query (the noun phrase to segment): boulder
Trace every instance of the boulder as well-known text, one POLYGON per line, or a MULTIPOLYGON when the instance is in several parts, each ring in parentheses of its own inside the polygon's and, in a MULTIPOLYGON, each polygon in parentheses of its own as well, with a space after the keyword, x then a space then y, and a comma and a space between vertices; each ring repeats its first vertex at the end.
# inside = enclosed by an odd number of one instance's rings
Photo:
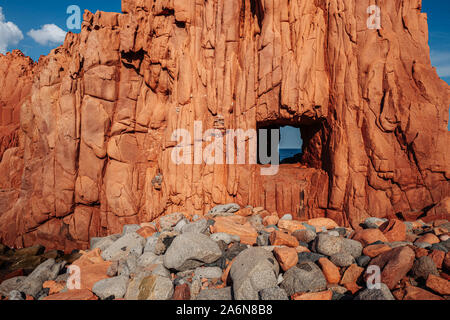
POLYGON ((276 286, 279 272, 279 266, 274 256, 269 252, 260 248, 248 248, 240 253, 235 259, 230 270, 230 276, 233 282, 233 288, 234 298, 237 300, 259 300, 259 291, 276 286))
POLYGON ((286 291, 289 296, 290 296, 298 292, 319 292, 325 290, 327 286, 327 282, 322 272, 319 267, 315 264, 311 262, 306 262, 299 265, 288 270, 284 275, 284 279, 280 286, 282 288, 286 291))
POLYGON ((94 284, 92 292, 93 291, 100 299, 104 300, 113 296, 115 300, 116 299, 120 299, 124 297, 126 293, 129 277, 119 276, 117 277, 103 279, 94 284))
POLYGON ((107 261, 117 261, 121 259, 126 258, 129 254, 134 253, 138 255, 142 254, 146 241, 143 237, 134 232, 129 232, 124 235, 117 240, 112 244, 105 250, 101 254, 102 258, 107 261))
POLYGON ((222 256, 222 252, 216 242, 209 237, 203 234, 193 233, 183 233, 175 238, 166 252, 164 259, 164 265, 169 269, 174 269, 178 271, 183 271, 195 268, 207 263, 211 263, 216 261, 222 256))
POLYGON ((174 291, 173 284, 171 280, 165 277, 162 277, 158 275, 152 275, 144 278, 141 282, 139 286, 139 291, 138 300, 168 300, 172 298, 174 291))
POLYGON ((395 248, 387 252, 383 253, 379 255, 370 262, 370 265, 375 265, 379 267, 381 271, 381 281, 386 284, 391 291, 396 285, 411 269, 413 265, 415 258, 415 254, 413 250, 409 247, 405 246, 406 247, 401 247, 395 248))

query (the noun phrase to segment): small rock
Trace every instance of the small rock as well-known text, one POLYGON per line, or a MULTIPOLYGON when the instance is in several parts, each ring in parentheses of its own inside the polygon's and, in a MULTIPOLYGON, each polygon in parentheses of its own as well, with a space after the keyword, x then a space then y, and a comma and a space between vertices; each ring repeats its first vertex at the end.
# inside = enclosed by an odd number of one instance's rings
POLYGON ((286 214, 279 220, 293 220, 293 218, 291 214, 286 214))
POLYGON ((146 240, 135 232, 131 232, 126 234, 117 240, 104 251, 103 251, 101 255, 104 260, 109 261, 115 261, 126 258, 130 253, 134 253, 138 255, 142 254, 146 240))
POLYGON ((205 219, 201 219, 186 225, 181 228, 181 233, 190 233, 188 232, 195 233, 206 233, 208 230, 208 221, 205 219))
POLYGON ((440 243, 434 244, 428 249, 433 250, 439 250, 444 252, 447 253, 449 249, 448 250, 448 246, 446 246, 445 247, 444 242, 442 242, 440 243))
POLYGON ((279 267, 273 255, 264 249, 252 247, 243 251, 237 256, 230 269, 230 275, 233 281, 233 286, 234 298, 237 300, 258 300, 259 296, 259 291, 276 286, 279 272, 279 267))
POLYGON ((185 217, 184 216, 183 214, 179 212, 175 212, 161 217, 159 220, 159 224, 162 231, 171 231, 176 224, 185 217))
POLYGON ((383 283, 380 283, 380 289, 368 289, 368 288, 362 291, 356 296, 355 300, 395 300, 395 299, 388 287, 383 283))
POLYGON ((317 292, 325 290, 327 285, 327 282, 322 272, 319 267, 315 264, 311 262, 305 262, 296 267, 289 269, 284 275, 284 280, 280 285, 287 293, 290 296, 298 292, 317 292))
POLYGON ((328 235, 336 237, 339 237, 340 236, 339 232, 332 230, 333 231, 329 231, 328 234, 328 235))
POLYGON ((240 206, 239 205, 234 203, 229 203, 231 204, 220 205, 216 206, 209 211, 206 216, 214 218, 214 217, 221 216, 230 216, 234 214, 236 212, 240 210, 240 206))
POLYGON ((229 244, 233 242, 240 242, 240 238, 239 236, 225 233, 215 233, 210 236, 210 238, 213 240, 217 242, 222 241, 226 243, 227 244, 229 244))
POLYGON ((253 216, 252 216, 247 220, 254 229, 258 232, 259 232, 265 228, 265 227, 263 223, 262 217, 259 215, 255 215, 253 216))
POLYGON ((196 300, 209 300, 211 301, 216 300, 220 300, 227 301, 232 300, 232 296, 231 287, 224 287, 226 288, 221 288, 219 289, 215 288, 209 289, 205 289, 203 290, 197 295, 196 300))
POLYGON ((41 291, 43 283, 48 280, 53 280, 57 277, 60 272, 64 267, 66 263, 65 261, 57 263, 54 259, 49 259, 43 263, 36 268, 22 283, 18 289, 19 291, 31 296, 36 297, 39 292, 41 291))
POLYGON ((288 234, 281 231, 276 230, 270 234, 270 241, 271 245, 276 246, 286 246, 295 248, 299 245, 298 240, 294 237, 288 234))
POLYGON ((404 241, 406 240, 406 225, 401 221, 396 219, 392 219, 382 224, 379 228, 379 230, 383 232, 383 233, 389 242, 404 241))
POLYGON ((338 284, 340 281, 341 277, 339 268, 337 267, 330 261, 326 258, 320 258, 318 261, 319 264, 326 279, 328 284, 338 284))
POLYGON ((426 233, 426 234, 422 236, 415 241, 418 243, 427 243, 431 245, 433 244, 440 243, 440 239, 435 235, 431 233, 426 233))
POLYGON ((174 291, 173 285, 172 281, 168 278, 157 275, 152 275, 143 279, 139 287, 139 291, 138 300, 168 300, 172 298, 174 291))
POLYGON ((437 275, 438 277, 439 273, 433 260, 428 256, 424 256, 422 257, 421 257, 415 261, 411 270, 411 274, 413 275, 415 279, 419 279, 421 278, 425 280, 426 280, 429 274, 437 275))
POLYGON ((432 274, 429 274, 429 275, 426 282, 426 286, 436 292, 442 295, 446 295, 446 296, 450 295, 450 282, 447 280, 432 274))
POLYGON ((147 267, 154 264, 162 264, 163 262, 163 257, 155 254, 151 252, 144 252, 139 258, 137 262, 137 265, 140 267, 147 267))
POLYGON ((188 284, 181 284, 176 286, 174 292, 172 300, 190 300, 190 289, 188 284))
POLYGON ((0 296, 8 296, 8 294, 12 291, 16 290, 20 287, 23 282, 27 277, 23 276, 19 276, 3 281, 0 285, 0 296))
POLYGON ((147 238, 146 240, 145 249, 144 247, 144 252, 150 252, 155 253, 156 243, 157 245, 158 240, 158 236, 154 234, 153 236, 147 238))
POLYGON ((337 237, 329 235, 329 234, 320 233, 317 237, 316 242, 316 248, 317 252, 323 254, 327 256, 331 256, 341 252, 342 246, 342 238, 337 237))
POLYGON ((130 225, 124 225, 123 227, 122 236, 128 233, 135 232, 137 232, 141 227, 141 226, 137 224, 134 224, 130 225))
POLYGON ((355 263, 355 260, 353 256, 347 253, 343 252, 330 256, 330 261, 334 263, 336 266, 343 267, 347 267, 355 263))
POLYGON ((222 269, 221 269, 218 267, 200 267, 196 269, 195 270, 195 276, 201 279, 203 278, 210 279, 217 279, 221 278, 222 274, 222 269))
POLYGON ((381 277, 381 281, 387 285, 389 289, 393 289, 397 284, 411 269, 413 265, 415 257, 415 252, 409 246, 395 248, 382 254, 371 260, 370 265, 376 265, 382 270, 381 277))
POLYGON ((109 278, 101 280, 94 284, 93 291, 100 299, 104 300, 112 296, 116 299, 120 299, 123 298, 127 290, 128 281, 128 277, 119 276, 117 277, 109 278))
POLYGON ((374 217, 370 217, 366 219, 363 224, 365 228, 369 228, 376 229, 388 220, 386 219, 382 219, 374 217))
POLYGON ((298 264, 299 264, 310 261, 311 262, 316 262, 321 258, 326 256, 320 254, 308 252, 301 252, 299 253, 298 254, 298 264))
POLYGON ((176 232, 181 233, 183 228, 184 227, 188 225, 189 223, 189 221, 184 218, 178 222, 175 226, 174 229, 176 232))
POLYGON ((316 237, 316 232, 312 230, 308 229, 304 229, 306 230, 301 230, 295 231, 292 235, 297 238, 298 241, 301 242, 309 243, 315 239, 316 237))
POLYGON ((157 255, 163 255, 171 244, 175 237, 179 235, 179 233, 174 231, 163 231, 159 236, 157 241, 155 245, 154 253, 157 255))
POLYGON ((115 240, 114 240, 110 237, 99 238, 93 237, 95 238, 91 238, 90 243, 90 249, 93 250, 97 248, 98 248, 102 251, 106 250, 107 248, 113 244, 115 240))
POLYGON ((269 241, 270 233, 269 233, 265 231, 261 231, 257 238, 257 245, 260 246, 267 246, 269 245, 269 241))
POLYGON ((270 300, 274 301, 281 300, 289 300, 288 296, 285 290, 276 286, 276 287, 267 288, 262 290, 259 292, 259 296, 261 300, 270 300))
POLYGON ((206 235, 195 233, 183 233, 175 238, 169 248, 168 248, 164 257, 164 265, 169 269, 173 269, 181 271, 198 267, 206 263, 211 263, 217 261, 222 256, 222 252, 216 242, 206 235))
POLYGON ((298 260, 298 256, 297 251, 295 248, 282 247, 275 247, 273 251, 275 257, 283 270, 283 271, 287 271, 288 270, 297 264, 298 260))
POLYGON ((356 257, 356 261, 358 265, 358 266, 362 267, 366 267, 369 263, 371 259, 369 256, 361 255, 363 256, 361 256, 357 258, 356 257))
POLYGON ((11 301, 21 301, 26 299, 26 298, 24 293, 17 290, 12 290, 8 295, 8 299, 11 301))
POLYGON ((342 252, 348 253, 349 254, 355 258, 355 259, 362 255, 363 248, 362 244, 358 241, 353 240, 351 239, 343 238, 342 241, 342 252))
POLYGON ((329 218, 325 218, 322 217, 318 218, 309 219, 307 223, 312 226, 316 228, 316 232, 318 230, 324 230, 324 231, 336 228, 338 227, 337 223, 333 220, 329 218))

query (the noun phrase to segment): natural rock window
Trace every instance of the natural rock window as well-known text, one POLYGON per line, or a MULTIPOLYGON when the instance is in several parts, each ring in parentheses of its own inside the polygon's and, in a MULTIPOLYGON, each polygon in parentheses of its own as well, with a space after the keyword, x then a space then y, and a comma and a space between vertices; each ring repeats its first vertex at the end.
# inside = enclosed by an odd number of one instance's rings
POLYGON ((326 136, 324 124, 318 121, 304 122, 291 122, 276 121, 258 124, 258 156, 257 154, 258 164, 265 164, 261 156, 261 152, 267 151, 267 157, 271 159, 273 151, 278 152, 279 164, 300 164, 304 166, 320 169, 326 169, 326 161, 324 161, 324 147, 326 143, 326 136), (278 148, 276 151, 276 142, 273 140, 278 138, 278 148), (267 134, 263 135, 261 129, 266 129, 267 134), (273 132, 271 135, 271 130, 277 130, 279 133, 273 132))

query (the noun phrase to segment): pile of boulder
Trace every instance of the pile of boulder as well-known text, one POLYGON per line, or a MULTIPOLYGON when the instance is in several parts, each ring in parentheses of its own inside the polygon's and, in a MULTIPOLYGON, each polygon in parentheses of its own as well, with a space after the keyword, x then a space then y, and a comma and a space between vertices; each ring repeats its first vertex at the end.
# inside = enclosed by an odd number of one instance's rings
POLYGON ((450 255, 450 224, 447 220, 404 222, 394 219, 367 218, 358 230, 338 226, 335 221, 327 218, 317 218, 304 221, 293 220, 291 215, 278 216, 261 208, 241 207, 235 203, 213 207, 205 216, 174 213, 164 216, 153 222, 124 226, 122 234, 90 239, 90 250, 64 255, 60 252, 46 252, 41 246, 17 250, 0 247, 0 268, 8 267, 9 273, 0 277, 0 298, 12 300, 38 299, 51 300, 178 300, 447 300, 450 296, 450 255), (27 269, 17 267, 21 256, 33 262, 27 269))

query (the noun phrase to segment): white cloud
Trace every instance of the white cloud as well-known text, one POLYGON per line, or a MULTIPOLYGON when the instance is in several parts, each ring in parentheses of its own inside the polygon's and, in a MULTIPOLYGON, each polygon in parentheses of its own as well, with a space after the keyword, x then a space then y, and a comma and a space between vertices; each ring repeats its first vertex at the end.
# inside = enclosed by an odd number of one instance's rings
POLYGON ((431 51, 431 59, 433 66, 435 66, 440 77, 450 77, 450 52, 448 51, 431 51))
POLYGON ((54 24, 44 24, 41 29, 35 30, 33 29, 26 33, 38 43, 42 45, 47 45, 60 44, 64 42, 66 34, 66 32, 54 24))
POLYGON ((18 45, 19 41, 23 39, 23 35, 20 29, 15 24, 11 22, 7 22, 5 17, 2 11, 4 10, 0 6, 0 53, 5 54, 9 46, 14 45, 18 45))

